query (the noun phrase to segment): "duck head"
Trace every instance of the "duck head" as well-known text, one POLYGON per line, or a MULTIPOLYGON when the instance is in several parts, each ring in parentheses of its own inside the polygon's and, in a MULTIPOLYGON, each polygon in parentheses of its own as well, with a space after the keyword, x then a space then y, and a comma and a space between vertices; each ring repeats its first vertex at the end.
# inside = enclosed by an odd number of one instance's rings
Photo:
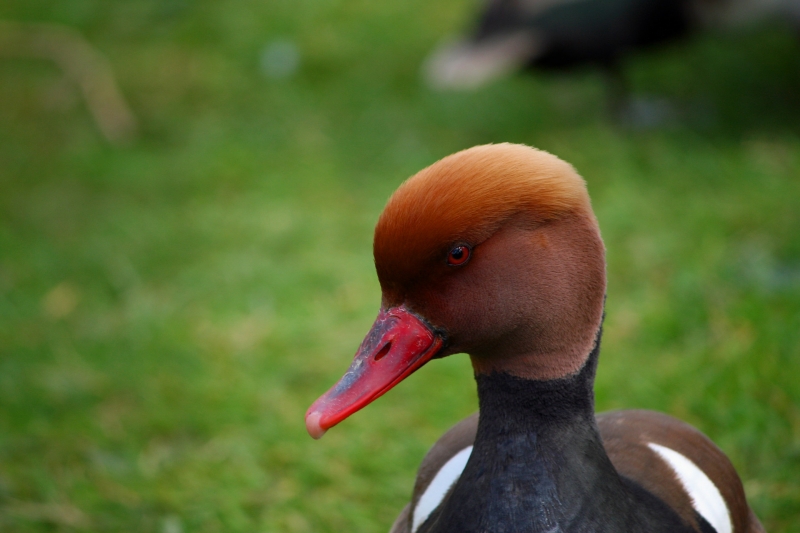
POLYGON ((553 380, 580 371, 593 347, 602 318, 606 279, 604 249, 585 183, 569 164, 548 153, 522 145, 502 144, 479 146, 446 157, 405 181, 389 200, 377 224, 374 237, 374 258, 382 293, 381 310, 343 378, 309 408, 306 415, 307 431, 314 438, 378 398, 431 359, 458 353, 469 353, 475 373, 505 372, 525 379, 553 380))

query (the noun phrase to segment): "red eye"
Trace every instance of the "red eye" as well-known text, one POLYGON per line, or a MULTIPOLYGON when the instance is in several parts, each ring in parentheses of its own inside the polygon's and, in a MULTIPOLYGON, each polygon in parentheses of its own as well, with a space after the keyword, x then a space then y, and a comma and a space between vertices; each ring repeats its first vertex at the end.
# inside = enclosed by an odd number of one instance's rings
POLYGON ((451 250, 448 256, 447 261, 448 265, 453 266, 459 266, 464 264, 468 261, 470 257, 471 251, 470 247, 466 245, 458 245, 451 250))

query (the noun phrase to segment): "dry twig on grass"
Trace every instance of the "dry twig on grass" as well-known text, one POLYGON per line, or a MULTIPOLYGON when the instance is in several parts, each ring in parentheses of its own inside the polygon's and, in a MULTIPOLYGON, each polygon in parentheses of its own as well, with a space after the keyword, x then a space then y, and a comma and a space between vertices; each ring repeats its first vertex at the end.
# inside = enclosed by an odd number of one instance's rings
POLYGON ((108 61, 97 51, 75 30, 62 25, 49 23, 22 23, 6 21, 0 21, 0 56, 15 57, 29 57, 53 61, 63 72, 67 78, 79 86, 89 109, 103 136, 113 145, 126 144, 135 138, 138 128, 136 118, 119 90, 108 61))

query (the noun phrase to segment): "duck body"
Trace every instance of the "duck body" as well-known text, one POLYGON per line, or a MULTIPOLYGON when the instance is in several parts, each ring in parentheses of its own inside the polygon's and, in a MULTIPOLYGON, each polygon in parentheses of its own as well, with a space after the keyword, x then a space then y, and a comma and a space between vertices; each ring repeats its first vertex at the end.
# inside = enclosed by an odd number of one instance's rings
POLYGON ((517 71, 564 71, 587 66, 600 68, 608 80, 610 103, 615 113, 624 113, 629 90, 621 69, 623 61, 633 53, 679 41, 690 35, 709 30, 735 28, 769 18, 792 22, 800 31, 800 0, 489 0, 484 3, 472 29, 461 37, 448 40, 433 50, 423 64, 423 77, 430 87, 441 90, 470 90, 517 71))
POLYGON ((696 531, 663 502, 632 481, 617 474, 606 453, 595 422, 591 399, 586 393, 592 370, 588 367, 576 377, 561 381, 527 381, 503 373, 478 377, 481 414, 470 459, 451 493, 417 530, 421 532, 524 531, 543 533, 559 531, 609 533, 621 532, 638 533, 690 533, 696 531), (519 517, 520 522, 500 527, 510 517, 519 517))
POLYGON ((481 411, 459 423, 433 447, 420 468, 411 503, 395 523, 390 533, 475 532, 491 531, 627 533, 729 533, 733 531, 757 532, 764 531, 746 506, 742 487, 730 461, 708 438, 687 424, 663 414, 650 411, 620 411, 594 416, 592 387, 599 349, 599 345, 579 375, 563 380, 531 381, 500 373, 476 377, 481 411), (715 506, 702 508, 705 515, 693 506, 689 494, 668 463, 653 449, 653 444, 673 450, 697 463, 713 464, 714 487, 723 486, 715 506), (470 456, 461 473, 452 471, 447 491, 429 491, 433 480, 446 464, 465 449, 470 456), (503 528, 509 517, 526 517, 503 528))
POLYGON ((759 533, 764 531, 748 506, 740 480, 729 460, 709 439, 690 426, 665 415, 647 411, 622 411, 595 416, 593 385, 599 355, 605 297, 605 250, 583 181, 568 164, 549 154, 519 145, 500 144, 477 147, 447 157, 409 179, 391 197, 375 229, 374 256, 382 293, 381 311, 342 379, 307 410, 306 427, 315 438, 368 404, 433 359, 460 353, 469 353, 478 387, 479 413, 461 421, 434 445, 420 466, 411 501, 392 526, 392 533, 496 532, 565 533, 759 533))
POLYGON ((471 89, 516 70, 566 70, 584 66, 598 66, 615 75, 622 60, 632 52, 681 39, 700 26, 692 0, 497 0, 486 3, 472 30, 465 37, 438 47, 427 59, 424 68, 425 79, 432 87, 440 89, 471 89))
POLYGON ((540 36, 541 45, 524 66, 531 69, 562 69, 594 64, 601 66, 615 65, 623 56, 632 50, 644 48, 677 39, 687 34, 692 24, 687 0, 573 0, 554 3, 549 8, 527 11, 520 9, 518 2, 497 2, 489 4, 471 38, 473 43, 489 41, 501 35, 518 31, 527 31, 540 36))

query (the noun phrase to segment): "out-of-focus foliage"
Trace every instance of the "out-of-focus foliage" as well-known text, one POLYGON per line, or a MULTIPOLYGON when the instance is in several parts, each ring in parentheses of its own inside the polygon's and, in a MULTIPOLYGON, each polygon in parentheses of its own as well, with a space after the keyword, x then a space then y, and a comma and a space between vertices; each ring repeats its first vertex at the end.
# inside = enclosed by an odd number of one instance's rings
POLYGON ((670 125, 651 132, 625 131, 606 121, 602 80, 597 73, 514 78, 470 94, 433 94, 418 83, 419 62, 441 37, 461 28, 473 6, 464 0, 390 2, 206 0, 94 1, 9 0, 0 5, 2 20, 55 22, 76 28, 108 59, 140 123, 140 138, 127 148, 110 148, 98 132, 79 93, 51 63, 29 59, 0 59, 0 531, 383 532, 408 499, 417 463, 437 435, 476 407, 470 368, 463 355, 433 363, 316 443, 305 434, 303 412, 343 371, 378 309, 379 291, 371 263, 371 229, 384 201, 401 180, 441 156, 478 143, 518 141, 551 151, 573 163, 587 179, 608 248, 609 278, 606 331, 597 386, 598 408, 646 407, 666 411, 699 426, 728 453, 741 473, 754 507, 770 533, 800 532, 800 210, 800 46, 789 29, 776 24, 735 35, 711 35, 634 59, 627 67, 635 92, 669 99, 680 112, 670 125))

